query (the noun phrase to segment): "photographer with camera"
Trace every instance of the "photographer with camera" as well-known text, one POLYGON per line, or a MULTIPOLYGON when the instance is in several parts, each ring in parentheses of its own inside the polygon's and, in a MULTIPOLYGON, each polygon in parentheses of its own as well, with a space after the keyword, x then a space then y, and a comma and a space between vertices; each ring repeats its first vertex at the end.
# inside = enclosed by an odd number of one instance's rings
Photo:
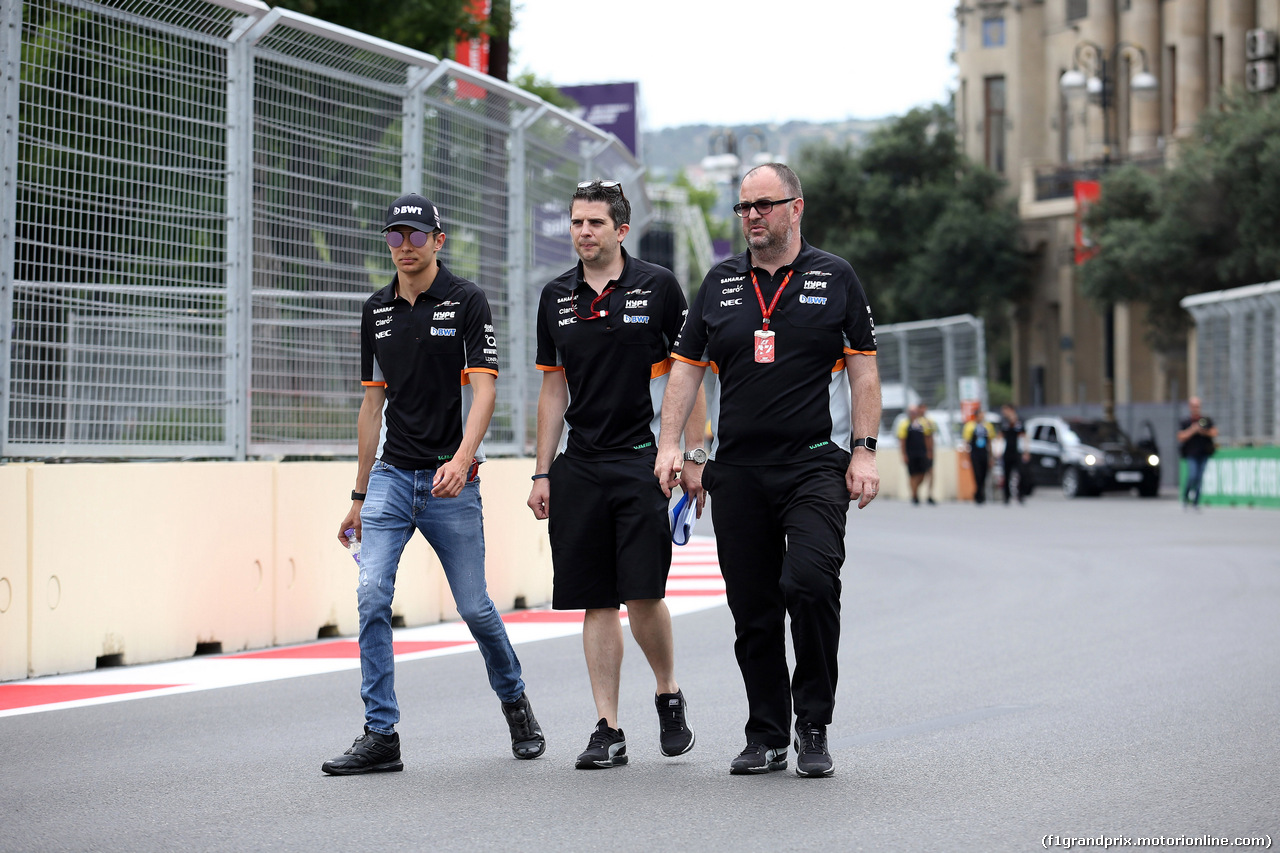
POLYGON ((1188 400, 1189 416, 1181 421, 1177 437, 1181 455, 1185 459, 1187 467, 1186 479, 1182 491, 1182 502, 1184 509, 1190 507, 1198 510, 1203 476, 1208 460, 1216 450, 1216 439, 1218 431, 1212 420, 1201 413, 1201 400, 1197 397, 1193 397, 1188 400))

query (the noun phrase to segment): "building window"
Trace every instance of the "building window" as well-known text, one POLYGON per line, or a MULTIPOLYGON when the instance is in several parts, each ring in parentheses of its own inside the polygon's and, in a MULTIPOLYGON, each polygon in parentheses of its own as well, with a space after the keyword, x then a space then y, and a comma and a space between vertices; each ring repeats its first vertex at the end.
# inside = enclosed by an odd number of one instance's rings
POLYGON ((1006 169, 1005 106, 1005 78, 1001 76, 984 78, 984 100, 985 166, 1002 175, 1006 169))
POLYGON ((985 18, 982 23, 982 43, 984 48, 1004 47, 1005 43, 1005 22, 1003 17, 985 18))
POLYGON ((1066 17, 1069 22, 1088 17, 1088 0, 1067 0, 1067 10, 1066 17))

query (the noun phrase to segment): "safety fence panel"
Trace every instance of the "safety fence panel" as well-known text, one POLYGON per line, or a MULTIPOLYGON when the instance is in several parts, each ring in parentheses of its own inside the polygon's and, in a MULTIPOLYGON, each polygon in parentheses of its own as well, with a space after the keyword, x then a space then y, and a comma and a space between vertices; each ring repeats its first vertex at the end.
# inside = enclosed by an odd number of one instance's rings
POLYGON ((1280 349, 1276 346, 1280 331, 1280 281, 1186 297, 1181 304, 1192 316, 1196 324, 1193 391, 1202 400, 1202 410, 1213 418, 1219 432, 1218 443, 1226 445, 1266 445, 1280 443, 1280 349))
POLYGON ((5 43, 0 99, 10 123, 0 138, 0 164, 6 189, 0 208, 0 458, 213 457, 353 454, 360 397, 360 304, 394 275, 381 230, 386 208, 400 193, 422 192, 438 205, 449 240, 440 258, 456 273, 477 282, 490 299, 501 365, 497 408, 486 443, 491 454, 519 454, 532 450, 537 397, 533 321, 541 285, 575 262, 567 231, 567 203, 577 181, 596 176, 622 179, 635 208, 636 240, 649 216, 641 167, 617 139, 519 89, 446 61, 252 0, 31 0, 0 5, 5 43))
POLYGON ((882 433, 888 434, 896 417, 910 405, 922 405, 931 411, 949 414, 951 424, 961 424, 961 400, 979 399, 984 412, 987 407, 986 365, 984 324, 981 320, 968 314, 932 320, 877 326, 877 361, 882 387, 882 433))

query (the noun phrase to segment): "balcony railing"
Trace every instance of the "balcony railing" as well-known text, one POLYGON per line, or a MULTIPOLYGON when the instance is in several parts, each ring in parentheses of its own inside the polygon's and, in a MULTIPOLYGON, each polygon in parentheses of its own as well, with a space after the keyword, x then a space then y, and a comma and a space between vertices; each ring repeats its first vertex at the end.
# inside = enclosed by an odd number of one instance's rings
POLYGON ((1146 171, 1158 171, 1164 167, 1165 161, 1163 153, 1155 153, 1105 163, 1101 161, 1095 161, 1066 165, 1058 165, 1036 166, 1035 171, 1035 200, 1040 201, 1072 197, 1074 193, 1074 185, 1076 181, 1100 180, 1106 171, 1124 165, 1134 165, 1146 171))

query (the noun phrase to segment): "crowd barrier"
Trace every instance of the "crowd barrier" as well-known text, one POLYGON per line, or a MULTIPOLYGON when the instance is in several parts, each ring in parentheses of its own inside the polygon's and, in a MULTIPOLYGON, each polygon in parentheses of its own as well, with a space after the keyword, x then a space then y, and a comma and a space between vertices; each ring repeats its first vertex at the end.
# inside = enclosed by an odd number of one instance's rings
MULTIPOLYGON (((17 464, 0 466, 0 502, 11 525, 6 556, 0 566, 0 681, 92 669, 99 666, 172 660, 207 652, 255 649, 357 633, 356 564, 335 538, 355 475, 354 462, 194 462, 186 463, 17 464)), ((533 459, 506 459, 487 462, 480 472, 486 527, 486 568, 489 591, 499 611, 550 600, 551 566, 545 526, 525 507, 533 459)), ((414 536, 401 563, 393 609, 398 624, 413 626, 458 618, 439 563, 421 536, 414 536)))

